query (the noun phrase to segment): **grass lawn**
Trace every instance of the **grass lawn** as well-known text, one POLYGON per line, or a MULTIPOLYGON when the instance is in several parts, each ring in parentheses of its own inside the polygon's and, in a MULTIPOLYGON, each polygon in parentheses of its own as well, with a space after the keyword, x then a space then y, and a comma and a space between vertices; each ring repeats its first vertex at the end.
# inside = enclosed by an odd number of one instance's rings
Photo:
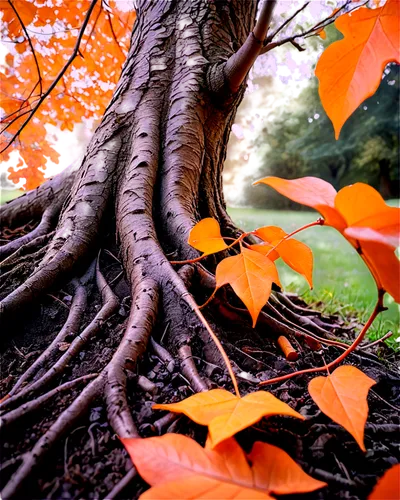
MULTIPOLYGON (((335 229, 327 227, 313 227, 299 234, 295 237, 310 246, 314 255, 314 270, 313 274, 314 288, 311 292, 304 278, 287 267, 281 260, 277 262, 282 284, 287 291, 299 293, 308 303, 323 302, 323 310, 328 313, 338 313, 344 317, 355 316, 362 322, 366 320, 374 307, 377 295, 374 282, 367 268, 357 253, 351 246, 335 229)), ((261 226, 274 225, 281 227, 288 233, 303 225, 313 221, 319 216, 316 212, 302 212, 233 208, 228 210, 236 224, 244 230, 251 230, 261 226)), ((390 330, 395 333, 388 342, 393 348, 400 348, 400 342, 395 340, 399 335, 399 306, 387 295, 385 304, 389 309, 380 315, 375 321, 369 332, 369 336, 371 340, 381 337, 390 330)))
POLYGON ((23 194, 24 192, 23 190, 11 189, 4 189, 0 188, 0 205, 5 203, 23 194))

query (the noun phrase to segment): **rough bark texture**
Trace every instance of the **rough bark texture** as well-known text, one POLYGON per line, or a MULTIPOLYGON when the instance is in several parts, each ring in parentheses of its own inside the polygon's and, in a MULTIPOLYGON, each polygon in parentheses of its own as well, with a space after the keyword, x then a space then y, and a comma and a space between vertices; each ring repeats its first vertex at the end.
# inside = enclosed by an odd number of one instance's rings
MULTIPOLYGON (((1 478, 3 498, 115 498, 135 476, 128 458, 115 437, 137 436, 177 429, 175 416, 154 415, 149 408, 154 400, 166 402, 217 385, 230 387, 219 355, 193 312, 194 302, 191 292, 202 302, 213 288, 214 257, 207 259, 208 270, 201 266, 172 267, 169 261, 193 258, 199 254, 187 244, 188 233, 199 218, 216 217, 225 235, 239 234, 225 210, 222 188, 222 170, 231 126, 245 86, 232 93, 223 64, 244 44, 255 23, 256 2, 247 0, 183 0, 138 2, 137 20, 133 30, 131 47, 117 89, 77 171, 69 170, 30 193, 2 207, 1 216, 9 242, 0 248, 2 278, 0 285, 3 341, 5 352, 1 385, 7 395, 0 405, 3 429, 11 429, 2 439, 4 462, 1 478), (152 335, 151 352, 145 353, 152 335), (26 224, 34 219, 37 227, 26 224)), ((267 305, 257 330, 252 331, 247 316, 234 299, 231 307, 219 298, 207 314, 233 360, 236 372, 242 375, 241 390, 250 391, 252 382, 292 369, 277 353, 273 338, 282 333, 300 338, 305 334, 330 336, 340 331, 335 325, 323 325, 319 317, 283 298, 267 305), (258 348, 263 355, 246 355, 258 348)), ((359 485, 349 479, 333 477, 329 495, 341 497, 346 485, 364 494, 373 485, 371 480, 359 485)), ((304 393, 305 380, 300 386, 291 382, 275 391, 299 408, 305 407, 305 398, 298 402, 299 391, 304 393)), ((320 365, 322 360, 306 348, 296 367, 307 365, 307 355, 320 365)), ((185 432, 203 440, 205 432, 198 427, 186 425, 185 432)), ((127 497, 136 497, 144 487, 138 480, 127 497)), ((395 375, 388 373, 386 392, 394 391, 395 375)), ((296 448, 296 458, 307 462, 306 454, 296 448)), ((372 371, 379 364, 372 355, 368 359, 372 371)), ((335 348, 327 348, 326 357, 335 357, 335 348)), ((289 440, 282 438, 287 449, 293 451, 289 440)), ((363 363, 367 358, 353 357, 353 362, 363 363)), ((266 432, 273 435, 276 421, 266 432)), ((305 463, 309 470, 317 466, 305 463)))

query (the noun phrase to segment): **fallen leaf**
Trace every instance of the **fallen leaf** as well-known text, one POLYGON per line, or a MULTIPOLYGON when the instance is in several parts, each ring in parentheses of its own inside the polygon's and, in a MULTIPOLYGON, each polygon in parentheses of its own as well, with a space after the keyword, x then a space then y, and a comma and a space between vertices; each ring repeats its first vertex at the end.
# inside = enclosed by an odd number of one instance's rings
POLYGON ((309 492, 323 487, 327 484, 316 480, 304 473, 298 465, 282 450, 268 444, 256 442, 250 455, 252 465, 250 466, 243 451, 234 439, 228 439, 213 450, 203 448, 195 441, 185 436, 176 434, 167 434, 163 436, 144 439, 127 438, 122 440, 134 464, 142 478, 153 487, 141 495, 140 499, 211 499, 271 499, 270 492, 283 490, 292 493, 309 492))
MULTIPOLYGON (((268 243, 270 243, 272 248, 277 247, 272 252, 277 252, 284 262, 295 271, 304 276, 312 289, 313 286, 312 280, 313 262, 313 255, 311 249, 303 243, 295 239, 291 238, 284 240, 287 235, 285 231, 278 227, 274 226, 266 226, 256 230, 255 234, 268 243)), ((255 251, 259 251, 257 247, 255 251)))
POLYGON ((343 426, 354 438, 362 450, 366 451, 364 444, 364 429, 368 414, 367 394, 369 390, 376 382, 354 367, 349 365, 345 365, 338 368, 331 374, 326 377, 321 376, 313 378, 310 382, 308 388, 310 395, 322 412, 328 416, 334 421, 343 426))
POLYGON ((227 246, 221 235, 219 224, 214 218, 204 218, 194 226, 190 232, 188 242, 191 246, 203 252, 203 255, 208 255, 226 249, 227 246))
POLYGON ((286 452, 272 445, 260 442, 256 442, 253 447, 251 452, 248 457, 253 465, 252 468, 255 484, 260 488, 265 488, 270 492, 277 495, 283 495, 293 493, 307 493, 323 487, 326 483, 312 479, 302 470, 286 452))
POLYGON ((400 29, 399 4, 398 0, 387 0, 383 7, 374 9, 362 7, 353 12, 341 15, 335 22, 335 26, 344 35, 342 39, 330 45, 322 54, 317 64, 315 73, 319 81, 319 92, 322 104, 334 127, 337 140, 342 127, 349 117, 363 101, 375 93, 382 79, 382 73, 388 63, 393 62, 400 63, 400 53, 399 49, 400 29))
POLYGON ((400 464, 396 464, 384 473, 384 475, 379 479, 372 492, 369 496, 367 500, 399 500, 400 496, 400 464))
POLYGON ((212 447, 231 437, 240 431, 258 422, 261 418, 273 415, 286 415, 304 419, 300 414, 268 392, 262 391, 254 392, 240 398, 223 389, 214 389, 209 391, 196 394, 178 403, 153 405, 153 409, 166 410, 177 413, 182 413, 198 424, 208 426, 210 435, 210 439, 212 447))
POLYGON ((243 302, 247 308, 252 318, 254 327, 261 310, 268 300, 271 292, 272 281, 281 286, 277 270, 275 264, 267 257, 255 251, 243 248, 240 255, 230 257, 226 258, 219 263, 216 270, 216 287, 219 288, 229 283, 234 291, 243 302))

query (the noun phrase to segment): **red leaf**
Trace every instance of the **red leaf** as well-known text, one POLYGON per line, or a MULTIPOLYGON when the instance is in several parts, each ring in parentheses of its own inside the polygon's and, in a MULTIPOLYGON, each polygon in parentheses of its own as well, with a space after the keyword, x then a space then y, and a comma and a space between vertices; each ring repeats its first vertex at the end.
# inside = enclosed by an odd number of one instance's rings
POLYGON ((282 491, 291 493, 308 492, 324 487, 326 483, 316 480, 309 476, 282 450, 268 444, 256 442, 250 455, 252 466, 247 462, 245 454, 234 439, 228 439, 213 450, 203 448, 195 441, 185 436, 174 434, 167 434, 163 436, 144 439, 126 439, 122 440, 133 462, 142 478, 153 487, 142 495, 143 499, 211 499, 271 499, 270 491, 282 491))

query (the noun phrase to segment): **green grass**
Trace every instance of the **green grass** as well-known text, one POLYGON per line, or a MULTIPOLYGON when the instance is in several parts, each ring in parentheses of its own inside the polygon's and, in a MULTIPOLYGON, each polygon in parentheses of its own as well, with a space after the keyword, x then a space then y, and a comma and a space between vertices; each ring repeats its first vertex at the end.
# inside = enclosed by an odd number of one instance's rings
POLYGON ((0 205, 5 203, 23 194, 24 192, 23 190, 13 189, 5 189, 0 188, 0 205))
MULTIPOLYGON (((351 246, 335 229, 327 227, 313 227, 299 234, 295 237, 310 246, 314 255, 314 270, 313 274, 314 288, 311 292, 304 278, 293 271, 280 261, 277 262, 282 284, 287 291, 298 293, 307 303, 322 304, 323 311, 327 313, 338 314, 344 318, 355 317, 361 322, 365 322, 375 305, 377 294, 374 282, 367 268, 357 253, 351 246)), ((261 226, 274 225, 281 227, 287 232, 291 232, 299 227, 315 220, 319 216, 314 212, 303 212, 231 208, 229 212, 236 224, 244 230, 251 230, 261 226)), ((395 339, 399 337, 399 309, 391 297, 387 296, 384 303, 389 309, 381 314, 375 321, 369 332, 369 339, 375 340, 391 330, 395 333, 388 342, 394 348, 399 348, 399 343, 395 339)))

